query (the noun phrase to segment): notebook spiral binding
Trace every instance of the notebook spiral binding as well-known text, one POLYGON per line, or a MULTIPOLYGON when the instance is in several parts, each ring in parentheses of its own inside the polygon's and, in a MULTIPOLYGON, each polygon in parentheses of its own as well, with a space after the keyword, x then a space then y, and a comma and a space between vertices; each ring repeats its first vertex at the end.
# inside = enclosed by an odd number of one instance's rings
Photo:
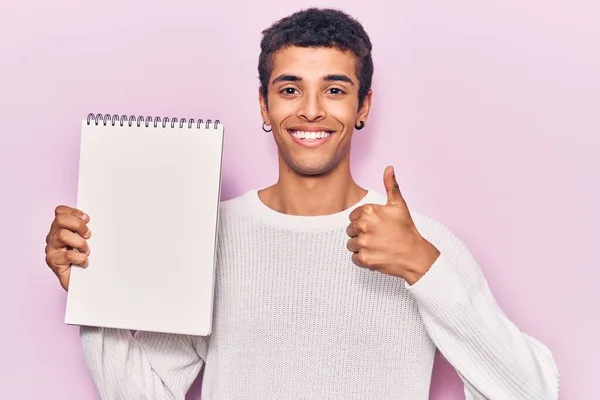
POLYGON ((174 117, 172 118, 164 117, 161 121, 161 117, 141 116, 112 115, 108 114, 103 115, 90 113, 87 117, 87 125, 95 124, 96 125, 102 124, 105 126, 109 124, 113 126, 119 125, 123 127, 126 123, 131 128, 135 123, 139 128, 143 124, 148 128, 152 123, 154 127, 158 127, 160 123, 164 129, 170 123, 172 129, 178 122, 179 128, 183 128, 186 123, 190 130, 195 124, 197 129, 201 128, 202 124, 204 124, 207 130, 212 125, 214 129, 218 129, 220 122, 219 120, 212 121, 211 119, 207 119, 205 123, 203 119, 194 120, 192 117, 189 121, 184 118, 179 119, 174 117))

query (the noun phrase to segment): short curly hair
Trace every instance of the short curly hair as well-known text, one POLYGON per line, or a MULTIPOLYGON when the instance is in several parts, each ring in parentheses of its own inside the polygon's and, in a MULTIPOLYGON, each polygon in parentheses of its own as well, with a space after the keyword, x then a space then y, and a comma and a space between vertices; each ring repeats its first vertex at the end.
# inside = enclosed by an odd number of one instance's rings
POLYGON ((267 100, 268 84, 273 67, 274 53, 291 46, 306 47, 322 47, 335 48, 341 51, 350 51, 357 57, 356 73, 359 80, 359 108, 371 87, 374 68, 371 54, 372 50, 372 45, 369 37, 362 25, 351 16, 339 10, 328 8, 309 8, 294 13, 276 22, 262 32, 261 49, 258 66, 261 93, 267 100))

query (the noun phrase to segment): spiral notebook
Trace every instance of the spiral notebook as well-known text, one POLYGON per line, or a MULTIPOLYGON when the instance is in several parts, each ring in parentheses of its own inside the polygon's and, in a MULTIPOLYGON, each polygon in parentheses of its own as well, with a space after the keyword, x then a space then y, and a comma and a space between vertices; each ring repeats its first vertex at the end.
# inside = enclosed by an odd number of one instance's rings
POLYGON ((211 333, 214 288, 215 261, 221 181, 223 138, 223 127, 218 120, 206 120, 90 114, 82 121, 77 202, 77 207, 91 216, 88 226, 91 230, 89 268, 72 267, 65 316, 66 324, 193 335, 207 335, 211 333))

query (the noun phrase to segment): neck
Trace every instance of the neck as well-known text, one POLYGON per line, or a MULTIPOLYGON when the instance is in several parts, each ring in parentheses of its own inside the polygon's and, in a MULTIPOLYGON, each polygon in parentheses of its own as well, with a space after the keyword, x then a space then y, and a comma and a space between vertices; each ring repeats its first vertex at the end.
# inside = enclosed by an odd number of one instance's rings
POLYGON ((259 191, 259 197, 264 204, 278 212, 293 215, 308 216, 327 215, 337 213, 347 209, 358 202, 365 196, 367 191, 356 184, 351 176, 349 162, 344 161, 331 171, 325 174, 316 176, 308 176, 299 174, 280 161, 279 181, 273 185, 259 191))

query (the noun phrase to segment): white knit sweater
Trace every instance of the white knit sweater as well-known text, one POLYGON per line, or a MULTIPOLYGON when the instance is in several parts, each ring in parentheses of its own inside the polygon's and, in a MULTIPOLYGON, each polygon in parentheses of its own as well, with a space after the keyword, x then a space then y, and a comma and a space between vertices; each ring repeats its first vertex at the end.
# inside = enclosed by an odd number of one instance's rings
MULTIPOLYGON (((346 246, 349 210, 332 215, 311 217, 280 214, 264 205, 255 190, 221 204, 213 332, 208 338, 140 332, 133 336, 129 331, 89 327, 81 327, 81 338, 86 362, 101 398, 107 400, 182 399, 205 363, 202 400, 268 399, 287 400, 299 399, 428 400, 434 356, 436 347, 454 367, 463 381, 467 400, 549 400, 558 398, 559 374, 551 352, 541 343, 520 331, 498 308, 478 265, 463 243, 439 222, 414 212, 413 217, 420 233, 440 250, 441 255, 424 277, 411 287, 400 279, 354 266, 346 246)), ((370 203, 386 204, 386 197, 371 190, 359 204, 370 203)))

